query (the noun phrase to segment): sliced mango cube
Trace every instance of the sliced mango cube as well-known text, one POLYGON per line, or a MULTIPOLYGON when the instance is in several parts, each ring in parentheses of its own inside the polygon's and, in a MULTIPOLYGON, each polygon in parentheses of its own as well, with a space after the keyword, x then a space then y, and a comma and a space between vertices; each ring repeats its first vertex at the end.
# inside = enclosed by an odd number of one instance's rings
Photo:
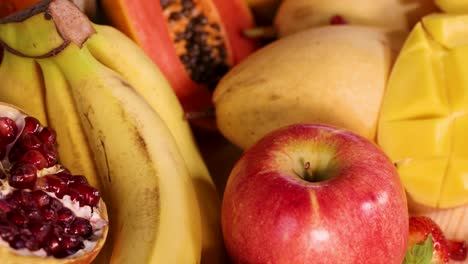
POLYGON ((427 159, 405 160, 396 164, 402 181, 407 191, 413 200, 431 207, 437 207, 441 190, 440 186, 442 186, 444 181, 444 176, 447 166, 447 159, 443 158, 439 159, 427 159))
POLYGON ((434 14, 426 17, 414 27, 403 47, 391 73, 382 106, 378 129, 377 142, 397 166, 398 171, 408 194, 416 202, 430 207, 447 208, 468 204, 468 15, 444 14, 434 14))
POLYGON ((441 197, 440 203, 446 205, 446 207, 453 207, 459 205, 461 200, 461 203, 468 203, 468 191, 467 193, 468 185, 468 159, 452 158, 454 159, 450 159, 450 164, 448 164, 448 170, 444 182, 440 197, 441 197))
POLYGON ((381 124, 380 137, 379 145, 385 149, 386 153, 394 162, 398 162, 407 158, 418 159, 424 159, 428 157, 427 153, 432 153, 434 157, 447 157, 450 152, 450 130, 451 120, 447 118, 441 118, 437 119, 403 120, 386 122, 381 124))

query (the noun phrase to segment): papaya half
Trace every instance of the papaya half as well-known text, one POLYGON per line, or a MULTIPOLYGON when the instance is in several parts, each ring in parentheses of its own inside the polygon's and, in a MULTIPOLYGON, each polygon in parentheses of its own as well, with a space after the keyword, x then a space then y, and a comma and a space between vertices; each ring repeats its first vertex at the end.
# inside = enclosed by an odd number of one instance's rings
MULTIPOLYGON (((200 116, 212 109, 211 94, 220 78, 234 65, 254 51, 257 47, 256 41, 243 36, 241 31, 254 27, 254 20, 249 8, 244 0, 143 0, 139 1, 127 0, 103 0, 102 4, 104 13, 113 25, 125 33, 141 46, 166 77, 173 88, 187 114, 194 114, 200 116)), ((191 122, 206 128, 216 128, 214 118, 193 118, 191 122)))
POLYGON ((379 144, 396 165, 402 181, 410 198, 417 204, 433 208, 450 208, 468 204, 468 141, 466 135, 468 128, 468 15, 444 14, 433 14, 423 18, 414 28, 407 39, 398 57, 391 73, 381 109, 377 140, 379 144))

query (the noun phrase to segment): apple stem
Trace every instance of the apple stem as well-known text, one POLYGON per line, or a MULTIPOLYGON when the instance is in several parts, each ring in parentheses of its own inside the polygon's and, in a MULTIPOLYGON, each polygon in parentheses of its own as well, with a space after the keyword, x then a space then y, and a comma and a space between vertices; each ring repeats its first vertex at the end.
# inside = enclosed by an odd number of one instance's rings
POLYGON ((312 169, 311 168, 311 163, 308 161, 307 160, 304 164, 304 168, 303 179, 307 181, 312 182, 314 181, 314 174, 312 169))

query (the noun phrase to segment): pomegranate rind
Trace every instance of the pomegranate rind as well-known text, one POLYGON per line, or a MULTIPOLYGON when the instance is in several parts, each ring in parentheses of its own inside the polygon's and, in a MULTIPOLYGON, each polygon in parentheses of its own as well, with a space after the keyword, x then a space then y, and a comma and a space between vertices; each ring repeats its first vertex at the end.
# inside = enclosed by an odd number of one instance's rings
MULTIPOLYGON (((103 0, 102 3, 106 14, 117 28, 121 30, 137 43, 160 69, 170 83, 183 107, 185 112, 202 112, 212 107, 211 92, 206 86, 199 85, 192 81, 179 58, 168 31, 162 8, 159 1, 144 0, 140 1, 124 0, 103 0)), ((240 0, 223 1, 213 0, 212 3, 217 9, 225 35, 228 57, 232 58, 232 65, 236 64, 255 50, 258 46, 256 41, 242 36, 242 30, 254 27, 254 19, 246 3, 240 0)), ((199 122, 199 126, 210 129, 214 127, 214 119, 210 125, 205 122, 199 122)))

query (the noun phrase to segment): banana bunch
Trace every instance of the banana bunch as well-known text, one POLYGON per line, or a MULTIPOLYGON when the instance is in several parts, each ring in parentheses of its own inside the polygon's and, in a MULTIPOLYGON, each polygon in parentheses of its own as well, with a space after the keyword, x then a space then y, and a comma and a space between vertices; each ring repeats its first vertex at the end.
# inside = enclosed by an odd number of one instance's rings
POLYGON ((196 145, 180 104, 165 78, 147 56, 130 40, 113 28, 93 24, 69 0, 47 0, 0 21, 0 43, 4 48, 4 56, 0 66, 0 100, 20 107, 57 131, 59 154, 62 163, 72 171, 85 175, 90 183, 102 189, 104 198, 109 204, 110 231, 105 247, 97 259, 97 263, 223 263, 224 253, 220 224, 220 201, 213 182, 196 145))

